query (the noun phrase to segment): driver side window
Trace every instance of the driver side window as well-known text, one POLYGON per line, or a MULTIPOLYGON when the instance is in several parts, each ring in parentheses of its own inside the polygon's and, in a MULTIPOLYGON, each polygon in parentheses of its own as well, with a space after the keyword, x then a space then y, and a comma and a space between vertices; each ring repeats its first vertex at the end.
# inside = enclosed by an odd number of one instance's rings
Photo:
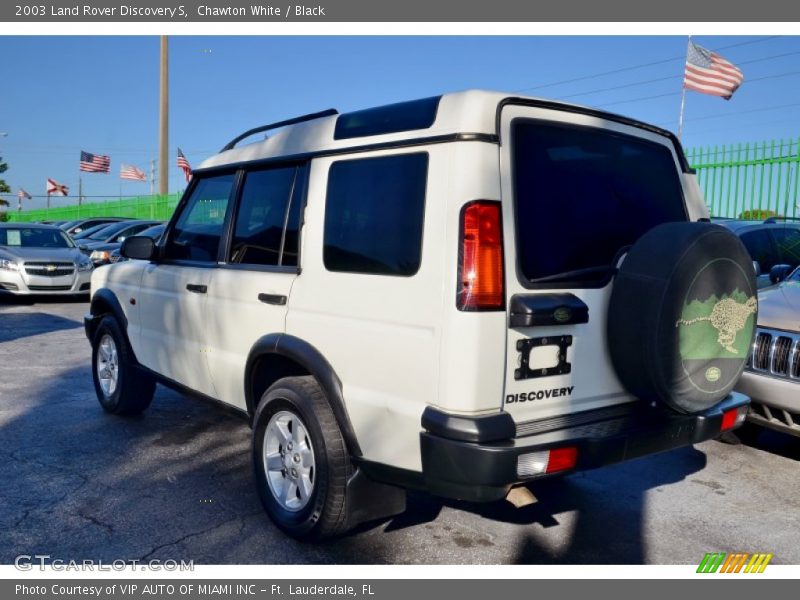
POLYGON ((204 262, 215 262, 223 229, 226 212, 236 173, 226 174, 203 178, 198 180, 175 225, 170 233, 165 246, 164 257, 168 260, 186 260, 204 262))

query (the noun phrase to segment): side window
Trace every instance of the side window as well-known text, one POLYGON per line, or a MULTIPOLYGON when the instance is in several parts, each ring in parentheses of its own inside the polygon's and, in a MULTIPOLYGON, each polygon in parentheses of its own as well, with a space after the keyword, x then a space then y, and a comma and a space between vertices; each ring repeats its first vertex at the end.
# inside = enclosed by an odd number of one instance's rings
POLYGON ((326 268, 331 271, 407 276, 415 274, 420 267, 428 156, 426 152, 382 157, 341 161, 333 164, 329 173, 325 215, 323 259, 326 268))
POLYGON ((235 264, 268 265, 297 265, 297 239, 296 224, 292 239, 284 241, 284 228, 287 218, 287 213, 298 212, 291 210, 294 204, 299 205, 299 201, 290 202, 298 171, 297 166, 250 172, 246 174, 235 226, 228 262, 235 264), (283 246, 284 260, 281 260, 281 250, 283 246))
POLYGON ((741 235, 741 239, 753 260, 759 263, 762 273, 767 273, 777 262, 769 234, 765 229, 753 230, 755 231, 746 232, 741 235))
POLYGON ((200 261, 207 262, 216 260, 228 203, 235 176, 233 173, 199 179, 168 237, 164 255, 166 259, 200 261))
POLYGON ((773 228, 771 231, 777 245, 779 262, 793 266, 800 265, 800 228, 786 228, 773 228))

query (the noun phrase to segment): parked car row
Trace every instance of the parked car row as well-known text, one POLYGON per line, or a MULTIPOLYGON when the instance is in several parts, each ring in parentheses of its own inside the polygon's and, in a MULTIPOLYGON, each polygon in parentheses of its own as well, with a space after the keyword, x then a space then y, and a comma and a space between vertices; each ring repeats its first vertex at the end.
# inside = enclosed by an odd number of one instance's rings
POLYGON ((0 223, 0 293, 19 295, 87 295, 90 290, 90 278, 93 268, 122 260, 118 250, 123 241, 131 235, 143 235, 155 239, 163 233, 164 225, 161 221, 132 219, 113 217, 103 217, 77 221, 42 223, 0 223))

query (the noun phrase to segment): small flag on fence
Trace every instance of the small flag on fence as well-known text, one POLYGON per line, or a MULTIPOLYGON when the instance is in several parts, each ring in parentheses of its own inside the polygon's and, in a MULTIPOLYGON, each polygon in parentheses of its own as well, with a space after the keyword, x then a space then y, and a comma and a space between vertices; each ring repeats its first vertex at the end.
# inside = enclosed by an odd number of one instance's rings
POLYGON ((192 174, 192 170, 185 156, 179 147, 177 150, 177 166, 182 169, 184 175, 187 182, 191 179, 192 174))
POLYGON ((22 188, 19 188, 18 192, 17 194, 20 201, 24 200, 28 200, 32 199, 32 196, 26 191, 22 188))
POLYGON ((741 84, 744 78, 741 70, 718 54, 689 41, 685 69, 684 88, 706 94, 718 96, 729 100, 741 84))
POLYGON ((109 173, 110 169, 110 157, 103 155, 97 155, 83 151, 81 151, 80 160, 80 164, 79 171, 92 172, 109 173))
POLYGON ((47 195, 66 196, 68 195, 69 188, 66 185, 60 184, 53 180, 47 177, 47 195))
POLYGON ((143 171, 132 165, 128 165, 123 163, 120 168, 120 178, 122 179, 145 182, 147 179, 146 175, 143 171))

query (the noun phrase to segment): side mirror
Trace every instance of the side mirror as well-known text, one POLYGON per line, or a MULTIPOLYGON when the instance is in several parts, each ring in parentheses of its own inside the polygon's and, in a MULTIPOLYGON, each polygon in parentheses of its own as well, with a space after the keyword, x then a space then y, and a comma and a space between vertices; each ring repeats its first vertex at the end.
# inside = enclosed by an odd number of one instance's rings
POLYGON ((753 265, 755 272, 756 277, 758 277, 763 274, 762 273, 761 267, 759 262, 757 261, 753 261, 753 265))
POLYGON ((769 274, 770 280, 772 284, 776 284, 786 279, 792 270, 792 266, 785 264, 779 264, 772 267, 769 274))
POLYGON ((147 260, 154 260, 157 255, 157 248, 154 241, 150 238, 145 236, 131 236, 124 240, 121 247, 120 252, 122 256, 130 259, 147 260))

